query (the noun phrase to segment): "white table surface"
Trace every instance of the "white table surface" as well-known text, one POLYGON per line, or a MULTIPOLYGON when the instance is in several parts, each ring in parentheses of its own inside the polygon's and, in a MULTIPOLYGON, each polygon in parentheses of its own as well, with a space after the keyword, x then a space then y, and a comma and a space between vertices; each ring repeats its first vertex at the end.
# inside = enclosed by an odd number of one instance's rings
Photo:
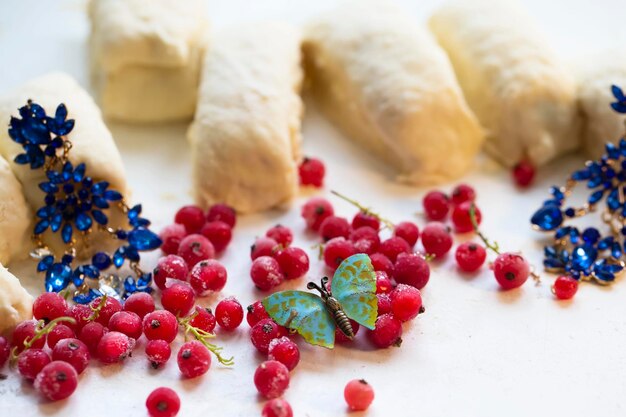
MULTIPOLYGON (((530 282, 517 291, 501 292, 488 269, 474 275, 459 275, 452 258, 434 263, 431 280, 424 293, 426 313, 405 327, 403 347, 374 352, 363 342, 353 348, 339 347, 332 351, 300 344, 302 356, 285 397, 298 417, 337 417, 347 413, 342 394, 345 383, 352 378, 365 378, 374 386, 377 398, 365 416, 528 416, 532 415, 617 416, 626 414, 626 283, 621 280, 609 288, 583 284, 573 302, 556 302, 548 289, 553 278, 545 274, 543 285, 535 286, 530 282)), ((232 370, 215 363, 205 377, 182 381, 174 359, 160 371, 150 370, 140 349, 125 365, 101 366, 95 362, 81 377, 78 389, 69 400, 47 404, 13 371, 0 385, 0 416, 144 416, 146 396, 153 388, 164 385, 174 388, 182 398, 181 416, 256 416, 262 407, 251 379, 262 358, 248 342, 248 327, 246 323, 235 333, 218 335, 217 342, 237 359, 232 370)), ((54 70, 67 71, 88 88, 87 51, 88 24, 83 0, 3 0, 0 4, 0 94, 30 78, 54 70)), ((170 222, 177 208, 191 201, 189 151, 184 135, 186 126, 128 126, 109 124, 125 162, 135 201, 140 201, 157 231, 170 222)), ((378 209, 392 220, 412 219, 423 225, 424 220, 416 216, 424 190, 393 184, 389 169, 347 141, 307 103, 304 131, 304 153, 323 158, 328 168, 326 195, 331 188, 341 190, 378 209)), ((512 186, 508 173, 486 159, 478 162, 475 172, 463 179, 478 188, 478 202, 484 214, 484 231, 508 250, 522 250, 535 265, 541 265, 540 237, 529 229, 528 217, 546 196, 548 185, 561 181, 569 171, 580 164, 582 159, 571 157, 557 161, 542 172, 534 189, 520 193, 512 186)), ((527 1, 527 6, 548 32, 550 41, 567 60, 575 60, 587 53, 626 41, 626 10, 620 0, 527 1)), ((276 221, 294 228, 296 244, 307 249, 313 260, 309 276, 315 279, 324 272, 311 247, 317 240, 305 233, 298 209, 307 196, 303 194, 289 211, 240 217, 232 244, 221 259, 229 269, 229 283, 219 296, 201 301, 212 307, 221 296, 236 295, 244 306, 263 296, 253 289, 248 274, 248 246, 276 221)), ((333 1, 275 0, 213 0, 206 5, 214 26, 271 17, 300 23, 313 14, 332 5, 333 1)), ((34 263, 10 266, 32 292, 40 291, 42 276, 34 276, 34 263)), ((402 1, 419 22, 424 20, 439 1, 402 1)), ((351 217, 355 210, 334 199, 338 213, 351 217)), ((152 268, 157 256, 147 256, 144 265, 152 268)))

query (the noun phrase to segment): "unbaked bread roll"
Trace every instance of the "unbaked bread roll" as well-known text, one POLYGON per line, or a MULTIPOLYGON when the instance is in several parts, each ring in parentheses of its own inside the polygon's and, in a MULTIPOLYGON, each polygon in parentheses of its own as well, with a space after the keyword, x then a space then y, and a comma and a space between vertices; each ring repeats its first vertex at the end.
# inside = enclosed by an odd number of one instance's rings
POLYGON ((297 161, 299 157, 300 125, 303 108, 298 94, 302 79, 300 63, 300 33, 294 27, 277 23, 256 23, 231 28, 217 34, 205 58, 195 118, 188 132, 192 148, 194 191, 197 202, 203 206, 219 202, 228 204, 240 212, 253 212, 267 209, 283 204, 293 197, 297 189, 297 161))
POLYGON ((427 31, 421 29, 401 11, 383 2, 358 1, 348 3, 322 16, 307 27, 303 49, 305 56, 307 77, 311 79, 312 91, 324 113, 349 136, 398 169, 400 181, 418 184, 436 183, 458 177, 467 171, 482 143, 482 132, 478 122, 465 102, 447 57, 427 31))
POLYGON ((6 265, 13 260, 27 257, 29 252, 30 245, 28 242, 31 232, 32 212, 25 199, 22 186, 15 176, 6 160, 0 156, 0 264, 6 265))
POLYGON ((583 145, 587 156, 593 159, 599 158, 605 151, 605 144, 609 142, 618 143, 620 138, 624 137, 626 130, 624 115, 616 112, 610 107, 610 103, 615 102, 615 99, 611 92, 611 86, 616 85, 626 90, 626 50, 609 50, 587 58, 579 75, 579 84, 578 95, 583 127, 582 126, 583 145))
POLYGON ((134 122, 157 122, 189 119, 193 116, 196 102, 200 66, 207 35, 207 23, 205 17, 205 4, 200 0, 91 0, 89 10, 91 25, 91 36, 90 43, 92 78, 100 99, 104 115, 118 120, 134 122))
POLYGON ((516 4, 507 0, 453 0, 436 11, 430 20, 430 28, 449 55, 468 102, 487 132, 486 150, 499 161, 510 167, 525 158, 537 165, 543 164, 561 154, 579 147, 576 104, 576 88, 574 77, 563 67, 530 17, 516 4))
POLYGON ((2 265, 0 265, 0 334, 8 330, 12 330, 17 324, 32 317, 32 308, 33 298, 21 285, 18 279, 12 274, 2 265))

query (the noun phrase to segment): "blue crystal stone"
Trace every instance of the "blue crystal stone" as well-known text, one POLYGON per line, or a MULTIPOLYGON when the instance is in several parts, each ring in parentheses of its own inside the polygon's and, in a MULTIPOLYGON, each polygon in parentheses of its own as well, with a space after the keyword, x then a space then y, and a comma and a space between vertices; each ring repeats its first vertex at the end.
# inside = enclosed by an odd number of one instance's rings
POLYGON ((55 193, 59 191, 59 187, 51 182, 43 182, 39 184, 39 188, 46 193, 55 193))
POLYGON ((563 268, 563 266, 564 266, 562 262, 556 259, 545 259, 543 262, 544 267, 553 269, 558 268, 563 268))
POLYGON ((140 256, 137 249, 131 246, 127 246, 125 249, 125 258, 133 262, 139 262, 140 258, 140 256))
POLYGON ((72 178, 73 174, 73 166, 71 162, 67 161, 65 163, 63 167, 62 174, 63 179, 65 182, 70 180, 72 178))
POLYGON ((575 209, 571 207, 568 207, 564 212, 567 217, 575 217, 576 213, 575 209))
POLYGON ((121 229, 118 229, 116 232, 116 237, 121 240, 127 240, 128 236, 128 234, 125 230, 121 229))
POLYGON ((109 184, 107 181, 102 181, 92 185, 92 192, 95 194, 101 194, 108 188, 109 184))
POLYGON ((583 169, 578 171, 577 171, 572 174, 571 179, 575 180, 576 181, 582 181, 590 179, 591 173, 589 169, 583 169))
POLYGON ((112 261, 109 255, 103 252, 97 252, 92 258, 92 262, 93 266, 94 266, 100 270, 104 270, 106 269, 111 265, 112 261))
POLYGON ((71 225, 72 224, 66 223, 63 227, 61 234, 62 234, 62 238, 64 243, 68 243, 72 240, 73 229, 71 225))
POLYGON ((555 234, 555 239, 561 239, 570 234, 571 227, 561 227, 559 228, 558 228, 555 234))
POLYGON ((146 273, 137 278, 137 284, 139 287, 143 287, 147 286, 151 283, 152 279, 152 274, 150 273, 146 273))
POLYGON ((136 228, 139 227, 146 227, 150 225, 152 223, 148 220, 140 217, 137 217, 137 218, 130 220, 130 224, 134 227, 136 228))
POLYGON ((133 293, 137 291, 137 286, 133 277, 130 276, 125 279, 124 284, 124 288, 127 293, 133 293))
POLYGON ((597 256, 597 250, 592 246, 588 244, 584 244, 574 248, 571 257, 571 267, 575 270, 579 271, 583 271, 589 269, 593 264, 596 260, 597 256))
POLYGON ((57 263, 51 266, 47 271, 45 281, 45 287, 47 292, 59 292, 67 287, 72 277, 72 269, 68 265, 57 263))
POLYGON ((600 239, 600 235, 599 231, 595 228, 588 228, 584 230, 582 237, 585 242, 593 245, 594 244, 600 239))
POLYGON ((83 212, 78 214, 75 220, 75 222, 77 229, 81 231, 85 231, 89 229, 92 225, 92 221, 91 217, 87 214, 83 212))
POLYGON ((587 184, 587 188, 592 189, 598 187, 602 182, 602 178, 600 174, 597 176, 592 176, 589 180, 587 184))
POLYGON ((82 185, 87 189, 91 189, 93 185, 93 181, 91 177, 85 177, 82 181, 82 185))
POLYGON ((620 150, 612 143, 607 143, 605 147, 607 155, 610 159, 615 159, 619 158, 620 154, 620 150))
POLYGON ((64 254, 61 261, 64 265, 69 265, 73 262, 74 258, 74 256, 68 254, 64 254))
POLYGON ((622 266, 618 264, 613 264, 608 262, 604 259, 598 261, 594 264, 593 273, 594 276, 599 279, 606 282, 612 282, 615 278, 615 274, 623 270, 622 266))
POLYGON ((619 145, 620 151, 622 155, 622 156, 626 156, 626 139, 622 138, 621 140, 620 138, 619 145))
POLYGON ((107 201, 102 197, 94 195, 93 198, 93 204, 97 207, 101 209, 105 209, 109 208, 109 205, 107 201))
POLYGON ((117 191, 113 190, 108 190, 104 192, 103 196, 106 200, 111 201, 118 201, 122 199, 122 194, 117 191))
POLYGON ((62 174, 56 171, 51 170, 46 173, 46 174, 51 183, 56 184, 60 184, 64 182, 63 179, 62 174))
POLYGON ((39 208, 36 213, 37 217, 39 217, 43 219, 46 219, 50 217, 54 212, 54 207, 48 206, 47 206, 39 208))
POLYGON ((550 189, 550 193, 553 195, 554 199, 561 201, 562 200, 566 197, 559 187, 553 186, 550 189))
POLYGON ((92 210, 91 213, 93 217, 96 222, 102 225, 104 225, 108 224, 108 218, 102 211, 98 210, 92 210))
POLYGON ((531 218, 531 223, 536 226, 545 231, 554 230, 562 224, 563 220, 563 215, 559 207, 554 205, 545 205, 533 214, 531 218))
POLYGON ((90 289, 87 293, 84 294, 80 294, 74 297, 73 296, 73 301, 78 304, 87 304, 94 300, 95 299, 102 296, 102 293, 99 291, 94 289, 90 289))
POLYGON ((60 228, 63 218, 62 212, 58 212, 53 215, 51 222, 51 229, 53 232, 57 232, 60 228))
POLYGON ((577 244, 579 240, 580 234, 579 230, 576 228, 572 228, 569 234, 570 242, 574 244, 577 244))
POLYGON ((128 215, 128 219, 132 220, 138 218, 142 210, 142 208, 141 204, 137 204, 129 210, 128 215))
POLYGON ((35 235, 39 235, 46 231, 50 224, 48 220, 43 220, 39 222, 35 225, 34 232, 35 235))
POLYGON ((84 177, 85 173, 86 167, 84 163, 80 163, 75 169, 73 173, 73 180, 78 183, 82 181, 84 177))
POLYGON ((41 259, 37 266, 37 271, 40 272, 46 271, 54 262, 54 258, 52 255, 48 255, 41 259))
POLYGON ((74 185, 70 183, 67 183, 63 185, 63 189, 64 193, 68 194, 72 194, 74 191, 74 185))
POLYGON ((611 247, 611 256, 616 259, 617 259, 621 258, 622 254, 622 248, 620 243, 615 241, 611 247))
POLYGON ((600 240, 597 246, 598 249, 601 250, 605 250, 612 246, 614 240, 612 236, 608 236, 600 240))
POLYGON ((613 189, 610 193, 607 198, 607 205, 609 209, 613 211, 617 209, 620 205, 618 191, 618 189, 613 189))
POLYGON ((548 258, 556 258, 557 256, 557 252, 554 246, 548 246, 544 247, 544 256, 548 258))
POLYGON ((141 227, 139 227, 129 232, 128 239, 129 245, 137 250, 141 251, 157 249, 162 243, 161 239, 154 233, 148 229, 141 227))
POLYGON ((123 265, 125 259, 124 254, 125 252, 124 247, 119 247, 116 251, 113 256, 113 262, 116 267, 119 268, 123 265))
POLYGON ((599 190, 594 192, 589 196, 588 201, 588 203, 591 205, 595 204, 602 199, 602 198, 604 194, 604 190, 599 190))

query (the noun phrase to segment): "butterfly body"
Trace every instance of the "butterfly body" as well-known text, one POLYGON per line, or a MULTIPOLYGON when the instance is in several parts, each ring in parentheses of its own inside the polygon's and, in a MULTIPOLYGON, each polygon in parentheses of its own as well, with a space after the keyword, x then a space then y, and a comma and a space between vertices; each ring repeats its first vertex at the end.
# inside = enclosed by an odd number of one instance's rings
POLYGON ((350 321, 343 309, 340 302, 332 296, 332 293, 328 292, 326 284, 329 278, 325 277, 321 279, 322 286, 319 287, 313 283, 308 283, 307 288, 312 289, 317 289, 320 293, 326 307, 326 308, 331 315, 337 327, 341 330, 344 335, 350 339, 354 338, 354 330, 350 321))

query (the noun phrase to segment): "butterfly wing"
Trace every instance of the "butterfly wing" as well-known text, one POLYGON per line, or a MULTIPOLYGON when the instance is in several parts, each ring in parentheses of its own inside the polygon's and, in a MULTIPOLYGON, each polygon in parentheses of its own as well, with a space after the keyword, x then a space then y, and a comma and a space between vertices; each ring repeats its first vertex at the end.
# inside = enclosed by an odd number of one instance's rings
POLYGON ((332 294, 340 303, 347 316, 362 325, 370 329, 374 328, 378 313, 376 290, 376 276, 370 260, 368 256, 364 254, 356 254, 344 260, 337 269, 333 277, 331 284, 331 290, 332 294))
POLYGON ((265 298, 262 303, 270 317, 279 324, 297 331, 308 343, 329 348, 334 348, 335 330, 336 326, 332 317, 328 312, 322 299, 314 294, 302 291, 290 290, 275 293, 265 298))

